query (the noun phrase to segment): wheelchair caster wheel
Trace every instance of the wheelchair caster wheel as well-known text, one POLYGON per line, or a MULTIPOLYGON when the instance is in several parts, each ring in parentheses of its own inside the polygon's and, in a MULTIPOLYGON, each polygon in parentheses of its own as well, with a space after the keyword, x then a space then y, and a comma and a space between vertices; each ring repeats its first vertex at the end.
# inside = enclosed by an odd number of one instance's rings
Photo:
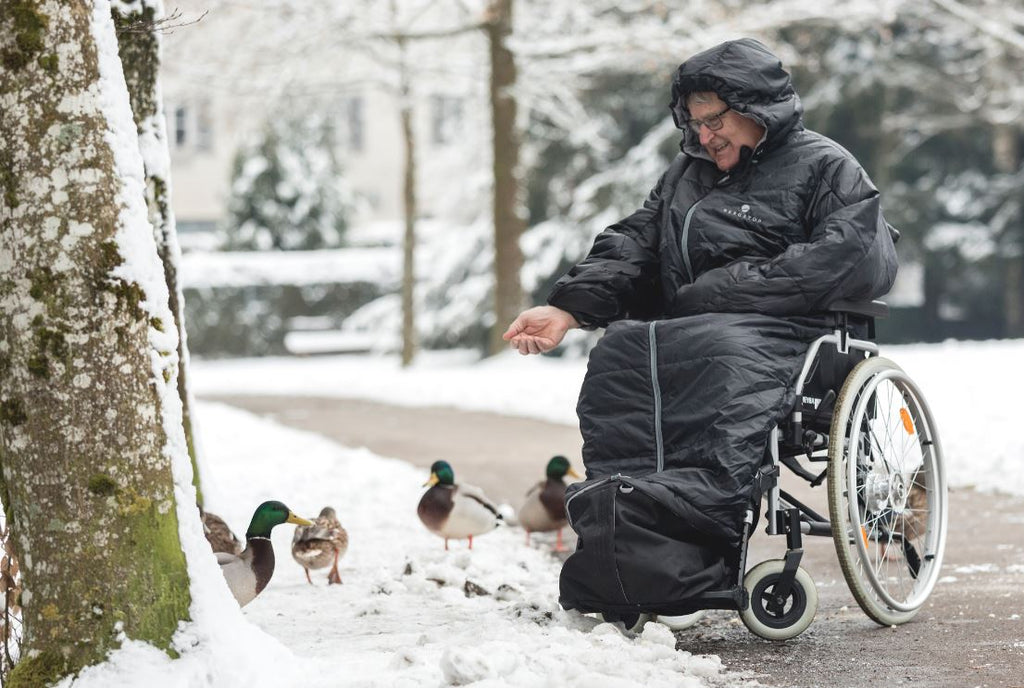
POLYGON ((816 612, 818 602, 816 588, 809 574, 803 569, 798 567, 789 595, 785 600, 776 600, 773 592, 775 584, 779 579, 784 567, 784 561, 779 559, 765 561, 751 569, 744 577, 744 586, 749 596, 749 606, 741 612, 741 619, 750 631, 763 638, 771 640, 787 640, 800 634, 809 626, 816 612))
POLYGON ((706 616, 706 610, 699 610, 690 614, 674 616, 657 615, 656 621, 666 626, 673 631, 679 631, 687 629, 695 625, 706 616))
POLYGON ((652 615, 644 613, 609 613, 598 613, 597 616, 601 621, 608 623, 621 624, 625 631, 631 633, 638 633, 643 630, 645 623, 653 619, 652 615))

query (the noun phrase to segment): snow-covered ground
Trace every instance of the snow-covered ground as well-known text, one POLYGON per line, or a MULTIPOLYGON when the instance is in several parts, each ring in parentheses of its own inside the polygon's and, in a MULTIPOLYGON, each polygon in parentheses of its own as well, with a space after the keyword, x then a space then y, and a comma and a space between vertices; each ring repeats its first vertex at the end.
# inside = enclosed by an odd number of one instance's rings
MULTIPOLYGON (((203 623, 185 627, 177 644, 183 656, 175 661, 142 644, 131 643, 103 665, 89 669, 67 688, 234 686, 482 686, 679 686, 687 688, 755 685, 751 678, 730 674, 718 659, 675 650, 673 636, 666 627, 650 623, 641 635, 628 638, 610 626, 560 609, 557 604, 558 562, 546 552, 551 542, 538 537, 528 548, 517 530, 504 528, 476 539, 473 551, 454 541, 450 552, 421 526, 414 512, 427 472, 399 461, 340 446, 318 436, 286 428, 223 405, 200 402, 197 413, 207 461, 205 490, 209 508, 223 516, 237 533, 244 532, 255 505, 266 499, 280 499, 301 515, 312 517, 325 505, 335 506, 352 541, 340 570, 345 585, 327 587, 325 572, 315 572, 312 587, 288 554, 292 526, 275 528, 273 538, 278 557, 277 573, 264 593, 240 613, 223 605, 211 620, 210 610, 224 601, 202 600, 203 623)), ((358 397, 415 406, 432 404, 501 412, 572 423, 576 391, 586 367, 583 361, 506 355, 480 362, 466 352, 425 355, 416 366, 403 371, 394 359, 359 356, 197 362, 192 371, 198 394, 238 392, 358 397)), ((886 352, 917 379, 937 412, 952 483, 1024 494, 1024 440, 1005 429, 1015 427, 1016 391, 1024 386, 1024 341, 886 347, 886 352)))
POLYGON ((189 650, 198 633, 187 631, 179 644, 183 657, 172 662, 154 649, 135 642, 69 685, 78 688, 120 688, 301 686, 305 688, 334 688, 343 686, 410 687, 447 685, 512 686, 659 686, 689 688, 754 685, 752 681, 727 673, 718 658, 676 651, 673 634, 664 626, 652 623, 638 637, 628 638, 611 626, 557 607, 558 561, 549 554, 551 538, 536 537, 528 548, 518 530, 503 528, 476 538, 471 552, 464 542, 454 542, 446 553, 440 539, 424 530, 415 513, 427 473, 397 460, 378 457, 365 450, 345 448, 315 435, 286 428, 224 405, 203 403, 198 406, 208 463, 207 505, 226 519, 235 531, 243 534, 255 505, 270 498, 283 501, 295 512, 311 518, 326 504, 335 507, 350 536, 350 546, 340 568, 344 585, 328 587, 324 570, 315 572, 312 587, 288 552, 293 526, 280 526, 272 532, 278 567, 268 588, 242 612, 255 627, 233 639, 224 635, 239 631, 236 621, 227 613, 205 633, 206 648, 189 650))
MULTIPOLYGON (((395 357, 345 356, 204 361, 193 363, 196 393, 288 394, 366 399, 408 406, 438 405, 516 415, 575 425, 575 401, 586 367, 585 359, 527 358, 510 353, 480 362, 469 352, 426 352, 413 367, 403 371, 395 357)), ((996 489, 1024 496, 1024 436, 1015 432, 1022 406, 1017 396, 1024 387, 1024 340, 981 342, 950 342, 933 345, 884 346, 882 354, 900 364, 922 389, 937 418, 951 485, 996 489)))

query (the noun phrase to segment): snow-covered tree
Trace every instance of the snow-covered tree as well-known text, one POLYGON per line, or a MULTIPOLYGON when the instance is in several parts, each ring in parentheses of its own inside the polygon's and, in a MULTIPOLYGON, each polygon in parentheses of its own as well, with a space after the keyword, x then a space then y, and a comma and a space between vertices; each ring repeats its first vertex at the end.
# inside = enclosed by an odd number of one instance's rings
POLYGON ((340 247, 343 243, 352 200, 334 151, 333 128, 323 117, 281 116, 270 121, 257 142, 240 150, 236 158, 229 202, 227 224, 224 230, 224 247, 235 250, 305 250, 340 247))
POLYGON ((119 53, 139 138, 146 177, 146 201, 158 252, 163 266, 169 294, 169 303, 178 335, 178 389, 182 404, 183 425, 200 506, 203 500, 200 482, 200 463, 192 419, 194 404, 189 383, 189 354, 184 317, 184 297, 178 279, 178 267, 181 255, 171 203, 170 164, 166 123, 158 78, 160 63, 160 24, 166 21, 161 0, 122 0, 111 5, 118 37, 119 53))
POLYGON ((2 0, 0 14, 12 20, 12 30, 0 34, 0 122, 5 136, 0 137, 0 231, 0 490, 20 565, 24 630, 22 656, 4 685, 43 686, 104 658, 125 637, 145 640, 165 649, 190 607, 189 579, 180 541, 172 464, 188 466, 177 387, 177 337, 164 274, 147 217, 143 164, 120 63, 109 2, 2 0))
POLYGON ((1024 62, 1024 17, 1009 4, 982 0, 969 3, 939 0, 930 4, 898 2, 868 30, 853 31, 838 23, 790 36, 812 59, 802 60, 797 71, 798 85, 803 85, 809 123, 852 149, 882 189, 888 217, 904 234, 899 247, 902 258, 924 265, 924 320, 917 337, 941 338, 946 335, 944 320, 973 318, 976 336, 1012 335, 1024 320, 1024 291, 1019 276, 1022 265, 1021 235, 1024 224, 1019 182, 1022 172, 1019 150, 1024 137, 1024 92, 1016 76, 1024 62))

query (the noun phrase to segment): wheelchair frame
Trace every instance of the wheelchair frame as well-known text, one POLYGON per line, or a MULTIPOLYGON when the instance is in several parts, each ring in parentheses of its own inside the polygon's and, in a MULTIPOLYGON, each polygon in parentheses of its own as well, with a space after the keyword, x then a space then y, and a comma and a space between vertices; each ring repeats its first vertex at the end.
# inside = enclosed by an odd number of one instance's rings
MULTIPOLYGON (((931 592, 944 548, 946 517, 945 481, 941 453, 930 412, 915 385, 901 372, 899 384, 913 391, 912 406, 919 417, 918 440, 922 448, 922 468, 927 462, 933 474, 923 487, 918 483, 919 467, 909 488, 902 477, 885 486, 891 491, 896 482, 903 495, 902 514, 895 518, 915 519, 915 509, 906 502, 906 495, 920 486, 936 515, 925 509, 928 527, 925 554, 928 578, 911 603, 884 608, 884 604, 868 599, 867 589, 856 577, 850 554, 838 551, 840 540, 857 538, 838 531, 845 519, 837 526, 780 487, 781 465, 816 488, 828 477, 828 468, 817 475, 805 469, 795 458, 805 454, 809 461, 834 463, 829 446, 835 418, 841 407, 830 387, 820 399, 803 397, 809 381, 824 365, 821 360, 822 347, 834 346, 847 370, 836 386, 844 391, 857 363, 879 356, 879 347, 873 340, 854 337, 852 318, 858 318, 857 326, 867 325, 868 338, 874 337, 874 318, 887 316, 888 307, 882 302, 859 303, 839 302, 830 309, 836 319, 835 330, 812 341, 794 388, 796 403, 785 427, 776 426, 770 432, 763 475, 767 478, 766 501, 767 535, 786 535, 788 548, 782 560, 766 560, 746 573, 747 546, 741 550, 740 575, 750 597, 740 615, 752 632, 769 639, 782 640, 796 636, 809 626, 817 606, 816 590, 809 575, 798 567, 803 556, 802 535, 833 537, 848 585, 863 610, 876 622, 886 625, 908 621, 931 592), (805 426, 805 402, 810 402, 815 412, 815 423, 821 423, 816 413, 831 402, 830 434, 805 426), (864 356, 854 364, 849 356, 858 351, 864 356), (929 439, 920 441, 922 427, 929 439), (746 584, 751 575, 756 581, 746 584), (795 609, 786 611, 788 603, 795 609)), ((881 380, 895 374, 889 371, 865 379, 861 390, 871 388, 868 401, 859 403, 858 423, 871 420, 862 409, 876 402, 871 397, 881 380)), ((906 532, 889 535, 889 546, 898 540, 908 560, 914 548, 906 532)), ((840 452, 854 451, 860 469, 860 448, 843 447, 840 452)), ((746 542, 756 514, 748 512, 746 542)), ((910 575, 915 581, 922 565, 920 557, 910 575)), ((846 500, 853 494, 863 500, 861 493, 847 487, 846 500)), ((859 526, 867 548, 868 535, 863 525, 859 526)), ((830 483, 830 513, 835 513, 831 502, 833 488, 830 483)), ((883 590, 882 599, 892 599, 883 590)), ((865 574, 875 578, 876 571, 865 574)))

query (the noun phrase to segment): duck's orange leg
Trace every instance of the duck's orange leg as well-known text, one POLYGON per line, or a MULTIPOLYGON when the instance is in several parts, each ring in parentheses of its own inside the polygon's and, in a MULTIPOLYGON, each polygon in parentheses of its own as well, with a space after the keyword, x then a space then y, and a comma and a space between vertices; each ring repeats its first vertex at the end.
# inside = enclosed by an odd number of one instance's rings
POLYGON ((565 551, 565 547, 563 543, 562 534, 562 530, 560 527, 557 532, 557 537, 555 546, 554 551, 559 552, 565 551))
POLYGON ((340 575, 338 571, 338 564, 339 554, 336 550, 333 564, 328 576, 328 580, 329 584, 341 584, 342 582, 340 575))

